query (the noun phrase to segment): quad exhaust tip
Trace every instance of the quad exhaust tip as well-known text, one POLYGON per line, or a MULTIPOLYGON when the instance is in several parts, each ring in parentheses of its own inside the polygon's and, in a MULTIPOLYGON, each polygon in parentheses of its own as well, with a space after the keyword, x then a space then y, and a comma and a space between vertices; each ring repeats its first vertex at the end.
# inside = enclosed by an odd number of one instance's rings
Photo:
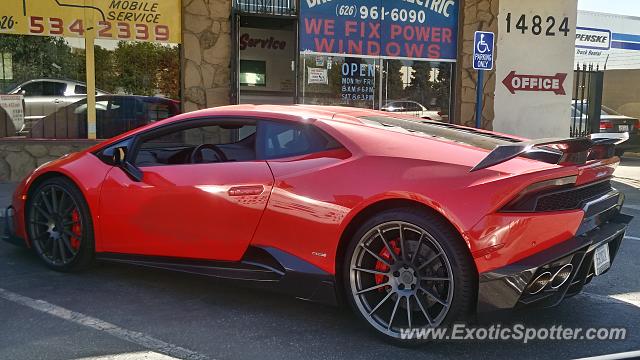
POLYGON ((568 263, 560 268, 554 275, 550 283, 551 283, 551 288, 556 289, 562 286, 570 277, 572 273, 573 268, 572 264, 568 263))
POLYGON ((531 283, 528 287, 529 294, 534 295, 539 293, 543 290, 549 285, 552 289, 557 289, 564 285, 571 276, 573 269, 573 265, 569 263, 559 268, 553 275, 550 271, 546 271, 536 277, 531 283))
POLYGON ((534 295, 542 291, 552 279, 552 274, 548 271, 541 274, 534 279, 531 283, 528 288, 529 293, 533 295, 534 295))

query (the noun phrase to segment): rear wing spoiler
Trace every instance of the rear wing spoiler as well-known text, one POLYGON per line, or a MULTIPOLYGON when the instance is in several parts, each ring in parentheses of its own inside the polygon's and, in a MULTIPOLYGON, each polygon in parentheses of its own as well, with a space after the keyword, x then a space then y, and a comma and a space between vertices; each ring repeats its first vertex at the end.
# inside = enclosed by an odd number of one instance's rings
POLYGON ((574 164, 584 163, 589 159, 603 159, 613 157, 615 145, 619 144, 629 139, 628 133, 599 133, 593 134, 589 137, 561 139, 562 138, 549 138, 526 141, 500 145, 490 152, 486 157, 470 170, 470 172, 488 168, 510 160, 523 154, 530 153, 541 149, 535 149, 546 146, 549 147, 546 152, 556 152, 558 159, 556 163, 561 164, 565 164, 569 163, 574 164))

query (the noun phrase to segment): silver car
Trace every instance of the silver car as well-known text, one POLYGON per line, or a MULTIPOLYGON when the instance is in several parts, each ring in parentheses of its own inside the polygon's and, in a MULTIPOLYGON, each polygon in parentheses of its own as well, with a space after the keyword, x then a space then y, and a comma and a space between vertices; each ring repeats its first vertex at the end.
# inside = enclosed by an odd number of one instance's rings
MULTIPOLYGON (((24 124, 14 124, 19 133, 28 132, 32 124, 38 120, 66 106, 85 98, 87 93, 86 84, 70 80, 48 79, 33 79, 21 84, 9 91, 9 94, 21 94, 24 96, 25 114, 25 119, 24 124)), ((97 90, 96 95, 104 95, 108 93, 97 90)))

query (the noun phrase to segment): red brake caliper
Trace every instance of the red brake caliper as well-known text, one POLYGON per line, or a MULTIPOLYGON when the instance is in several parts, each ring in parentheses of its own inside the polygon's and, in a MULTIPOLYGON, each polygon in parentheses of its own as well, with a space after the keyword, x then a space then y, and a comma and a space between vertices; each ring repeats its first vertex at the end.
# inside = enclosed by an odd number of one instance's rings
POLYGON ((74 223, 71 229, 71 232, 78 236, 71 237, 70 242, 71 242, 71 246, 74 250, 78 250, 80 246, 81 231, 81 227, 79 221, 79 214, 77 209, 76 209, 72 212, 71 216, 72 220, 74 223))
MULTIPOLYGON (((388 250, 386 246, 378 253, 380 257, 389 263, 391 263, 392 257, 388 250)), ((401 251, 400 247, 398 247, 397 243, 397 238, 388 242, 395 254, 399 256, 401 251)), ((378 260, 375 265, 375 270, 383 272, 389 271, 389 267, 382 262, 378 260)), ((375 281, 377 285, 386 282, 385 275, 379 274, 375 274, 375 281)), ((382 287, 376 290, 380 292, 384 292, 386 287, 382 287)))

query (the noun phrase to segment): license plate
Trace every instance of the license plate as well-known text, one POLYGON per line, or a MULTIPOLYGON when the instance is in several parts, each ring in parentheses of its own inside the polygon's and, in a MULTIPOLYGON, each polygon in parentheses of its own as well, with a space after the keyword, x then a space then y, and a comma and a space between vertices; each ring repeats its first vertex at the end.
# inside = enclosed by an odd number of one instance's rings
POLYGON ((610 266, 610 259, 609 248, 608 243, 596 248, 594 255, 594 261, 595 275, 597 276, 601 274, 607 270, 610 266))
POLYGON ((629 125, 619 125, 618 127, 619 131, 624 132, 628 132, 629 130, 629 125))

